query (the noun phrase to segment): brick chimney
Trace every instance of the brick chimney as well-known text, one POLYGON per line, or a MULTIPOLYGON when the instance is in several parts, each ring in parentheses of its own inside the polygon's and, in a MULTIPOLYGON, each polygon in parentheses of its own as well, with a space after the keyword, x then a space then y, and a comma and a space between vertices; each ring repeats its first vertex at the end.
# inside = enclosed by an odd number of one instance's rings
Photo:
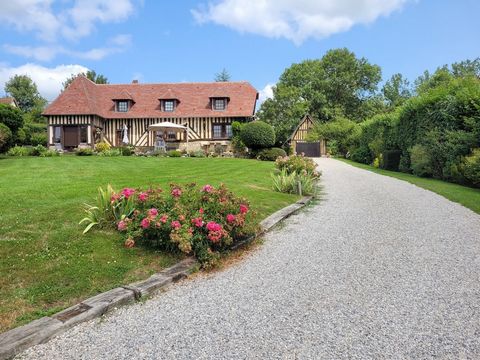
POLYGON ((138 84, 139 81, 137 79, 133 79, 135 80, 132 80, 132 84, 138 84))

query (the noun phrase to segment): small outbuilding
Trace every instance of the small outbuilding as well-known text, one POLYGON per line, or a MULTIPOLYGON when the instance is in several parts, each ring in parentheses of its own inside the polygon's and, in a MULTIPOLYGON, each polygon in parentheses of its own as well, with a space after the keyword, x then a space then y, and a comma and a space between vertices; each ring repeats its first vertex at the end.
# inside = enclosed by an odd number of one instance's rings
POLYGON ((299 154, 303 153, 305 156, 312 157, 319 157, 326 154, 326 141, 322 139, 318 141, 310 142, 312 141, 307 141, 307 136, 312 130, 314 128, 315 122, 310 115, 306 114, 295 129, 290 137, 287 141, 292 149, 292 153, 299 154))

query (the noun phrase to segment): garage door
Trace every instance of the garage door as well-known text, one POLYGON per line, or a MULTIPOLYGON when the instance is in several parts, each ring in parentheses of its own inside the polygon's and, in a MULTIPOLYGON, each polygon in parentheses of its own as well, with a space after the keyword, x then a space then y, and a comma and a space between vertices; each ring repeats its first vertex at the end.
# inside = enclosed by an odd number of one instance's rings
POLYGON ((310 157, 319 157, 321 156, 320 151, 320 142, 296 142, 296 153, 299 154, 303 153, 305 156, 310 157))

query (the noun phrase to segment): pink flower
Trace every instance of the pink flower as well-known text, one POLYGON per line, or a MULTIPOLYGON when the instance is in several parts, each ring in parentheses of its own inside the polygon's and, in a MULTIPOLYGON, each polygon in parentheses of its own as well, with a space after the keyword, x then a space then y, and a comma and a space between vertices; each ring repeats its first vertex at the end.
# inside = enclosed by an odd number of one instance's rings
POLYGON ((148 193, 144 192, 142 192, 138 195, 138 199, 142 202, 145 202, 146 201, 148 197, 148 193))
POLYGON ((141 222, 141 226, 144 230, 145 229, 149 228, 150 224, 150 220, 148 218, 144 218, 141 222))
POLYGON ((168 218, 169 217, 165 214, 163 214, 160 219, 160 220, 162 223, 166 223, 168 218))
POLYGON ((200 208, 199 211, 200 214, 203 214, 204 213, 204 209, 202 208, 200 208))
POLYGON ((175 220, 171 222, 171 226, 173 229, 178 230, 181 226, 180 222, 175 220))
POLYGON ((226 217, 227 222, 230 224, 234 223, 236 218, 235 215, 231 214, 228 214, 226 217))
POLYGON ((157 216, 158 214, 158 210, 156 208, 152 208, 148 210, 148 216, 153 217, 157 216))
POLYGON ((135 241, 131 238, 130 237, 125 241, 124 246, 127 248, 131 248, 135 246, 135 241))
POLYGON ((208 231, 217 232, 222 230, 222 226, 219 224, 212 221, 209 221, 206 226, 208 231))
POLYGON ((121 220, 122 221, 119 221, 117 225, 117 229, 120 231, 123 231, 127 229, 127 225, 125 221, 121 220))
POLYGON ((184 221, 185 220, 185 216, 183 215, 179 215, 179 221, 184 221))
POLYGON ((127 199, 135 193, 135 189, 129 188, 124 188, 121 192, 122 195, 127 199))
POLYGON ((175 189, 172 189, 171 194, 172 196, 176 197, 180 197, 182 193, 181 189, 177 188, 173 188, 175 189))
POLYGON ((120 195, 119 194, 115 194, 115 193, 111 196, 111 200, 110 198, 112 204, 120 199, 120 195))
POLYGON ((209 193, 214 189, 213 186, 212 186, 208 184, 206 185, 202 188, 203 193, 204 192, 209 193))
POLYGON ((195 226, 199 228, 203 226, 203 221, 201 217, 198 217, 191 220, 191 221, 194 225, 195 226))
POLYGON ((246 205, 242 204, 240 206, 240 213, 245 214, 247 213, 249 209, 248 208, 246 205))

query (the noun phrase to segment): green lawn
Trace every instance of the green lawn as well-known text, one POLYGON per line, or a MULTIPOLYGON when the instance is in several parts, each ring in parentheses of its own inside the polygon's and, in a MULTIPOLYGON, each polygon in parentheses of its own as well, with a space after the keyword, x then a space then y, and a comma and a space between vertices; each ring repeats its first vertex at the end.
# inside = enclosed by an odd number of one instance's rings
POLYGON ((296 200, 297 196, 272 192, 270 174, 273 169, 273 163, 238 159, 164 158, 116 157, 111 158, 65 156, 49 158, 0 158, 0 188, 3 199, 0 214, 0 332, 34 319, 57 311, 91 295, 144 277, 176 262, 175 257, 161 253, 148 252, 138 248, 129 250, 124 248, 119 234, 114 231, 94 230, 83 236, 79 221, 83 216, 82 203, 93 202, 98 187, 110 183, 116 188, 129 187, 146 187, 157 183, 166 188, 170 182, 207 184, 218 185, 222 182, 239 195, 247 197, 250 201, 252 209, 258 212, 257 221, 296 200))
POLYGON ((372 166, 359 163, 349 160, 339 158, 338 160, 340 160, 356 167, 368 170, 379 174, 388 176, 403 180, 436 193, 454 202, 457 202, 479 214, 480 214, 480 189, 476 189, 431 178, 424 178, 409 174, 379 169, 372 166))

